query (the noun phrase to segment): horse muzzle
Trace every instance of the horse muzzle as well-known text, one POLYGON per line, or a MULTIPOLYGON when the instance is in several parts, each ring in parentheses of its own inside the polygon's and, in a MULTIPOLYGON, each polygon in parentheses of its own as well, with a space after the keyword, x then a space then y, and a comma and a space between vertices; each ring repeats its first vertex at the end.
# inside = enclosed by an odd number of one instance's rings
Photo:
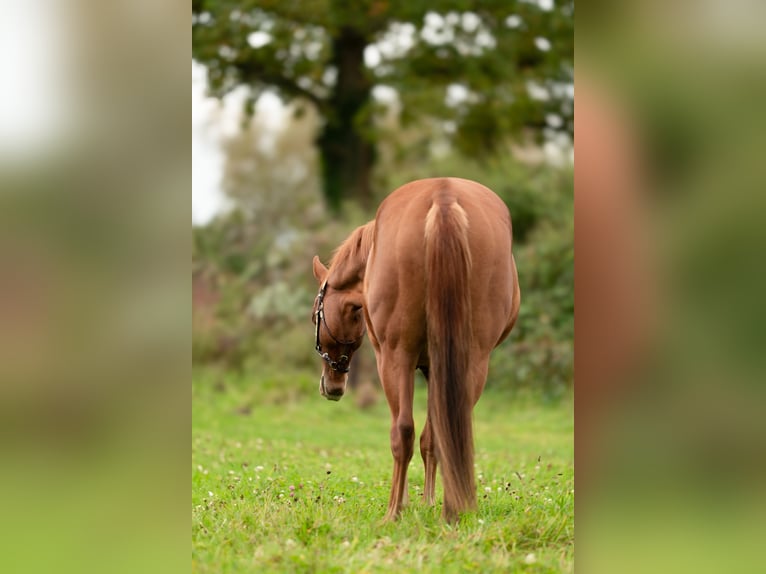
POLYGON ((331 381, 323 374, 320 379, 320 394, 328 400, 339 401, 343 395, 345 391, 347 376, 344 375, 341 381, 331 381))

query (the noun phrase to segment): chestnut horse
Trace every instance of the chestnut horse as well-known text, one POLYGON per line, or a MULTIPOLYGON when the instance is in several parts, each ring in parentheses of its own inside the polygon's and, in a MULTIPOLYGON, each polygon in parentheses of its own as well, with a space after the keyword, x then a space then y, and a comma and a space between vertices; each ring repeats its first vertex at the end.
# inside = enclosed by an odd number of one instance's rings
POLYGON ((339 400, 345 391, 350 359, 361 343, 366 330, 375 352, 380 379, 391 411, 391 448, 394 460, 393 479, 386 520, 396 519, 407 500, 407 467, 413 455, 415 431, 413 416, 414 371, 419 368, 426 376, 428 391, 427 417, 419 443, 425 467, 424 501, 433 505, 437 462, 441 467, 444 490, 443 518, 453 523, 460 512, 476 508, 473 456, 472 411, 485 385, 491 350, 507 337, 517 318, 521 296, 512 249, 511 219, 507 207, 491 190, 475 182, 454 178, 436 178, 413 181, 397 189, 381 203, 374 220, 355 230, 337 249, 327 269, 315 255, 312 267, 320 289, 314 304, 315 348, 324 361, 319 392, 329 400, 339 400))

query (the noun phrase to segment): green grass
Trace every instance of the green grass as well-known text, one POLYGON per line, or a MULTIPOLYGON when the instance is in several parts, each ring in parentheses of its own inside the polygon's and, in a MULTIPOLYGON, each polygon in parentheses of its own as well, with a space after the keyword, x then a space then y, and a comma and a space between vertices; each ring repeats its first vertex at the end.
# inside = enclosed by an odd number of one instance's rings
MULTIPOLYGON (((410 503, 397 523, 382 523, 388 497, 392 464, 389 443, 389 414, 384 400, 364 412, 356 407, 350 394, 337 404, 324 400, 315 392, 301 393, 282 403, 269 382, 243 379, 215 385, 210 377, 196 376, 193 385, 192 484, 192 571, 202 572, 572 572, 574 559, 573 418, 571 399, 550 406, 528 398, 513 400, 505 395, 485 393, 474 412, 479 511, 464 515, 457 526, 445 525, 440 518, 442 491, 437 486, 437 506, 429 507, 422 502, 423 466, 417 449, 409 470, 410 503)), ((423 387, 416 390, 415 424, 423 426, 425 408, 423 387)), ((299 388, 314 387, 305 377, 297 383, 299 388)))

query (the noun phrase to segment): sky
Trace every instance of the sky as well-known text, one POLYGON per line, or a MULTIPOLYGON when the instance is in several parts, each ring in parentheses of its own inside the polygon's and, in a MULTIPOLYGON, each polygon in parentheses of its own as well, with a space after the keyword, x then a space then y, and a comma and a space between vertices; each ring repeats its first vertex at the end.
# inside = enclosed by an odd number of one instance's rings
POLYGON ((0 88, 0 159, 13 161, 40 154, 60 136, 65 123, 67 101, 60 75, 65 68, 61 27, 56 25, 57 7, 47 0, 27 0, 15 2, 1 0, 0 13, 0 78, 5 78, 0 88))
MULTIPOLYGON (((220 188, 221 177, 223 172, 223 158, 220 146, 221 138, 238 130, 245 97, 245 89, 238 89, 227 95, 222 102, 205 95, 206 72, 203 65, 192 62, 192 222, 196 225, 204 225, 228 205, 226 199, 220 188)), ((286 110, 277 96, 270 92, 265 92, 258 100, 255 113, 260 115, 265 119, 261 124, 266 130, 277 131, 285 120, 286 110)))
POLYGON ((216 100, 205 96, 205 73, 203 67, 193 62, 192 67, 192 223, 197 224, 205 224, 226 204, 219 188, 223 159, 217 144, 219 134, 214 122, 216 111, 220 106, 216 100))

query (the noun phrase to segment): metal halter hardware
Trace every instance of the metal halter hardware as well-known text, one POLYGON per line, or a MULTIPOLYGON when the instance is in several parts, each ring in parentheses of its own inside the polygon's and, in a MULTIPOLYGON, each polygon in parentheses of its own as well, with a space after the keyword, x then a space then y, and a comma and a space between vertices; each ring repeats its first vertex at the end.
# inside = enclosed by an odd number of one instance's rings
POLYGON ((348 355, 344 354, 339 357, 337 361, 331 359, 328 353, 322 351, 320 340, 320 324, 323 323, 328 334, 337 344, 342 345, 350 346, 354 345, 363 337, 364 333, 357 339, 349 341, 339 340, 332 333, 327 325, 324 313, 324 298, 327 287, 327 281, 325 281, 321 287, 317 296, 317 309, 315 313, 315 321, 316 325, 315 338, 315 350, 331 369, 337 372, 348 373, 350 369, 349 365, 350 359, 348 355))

